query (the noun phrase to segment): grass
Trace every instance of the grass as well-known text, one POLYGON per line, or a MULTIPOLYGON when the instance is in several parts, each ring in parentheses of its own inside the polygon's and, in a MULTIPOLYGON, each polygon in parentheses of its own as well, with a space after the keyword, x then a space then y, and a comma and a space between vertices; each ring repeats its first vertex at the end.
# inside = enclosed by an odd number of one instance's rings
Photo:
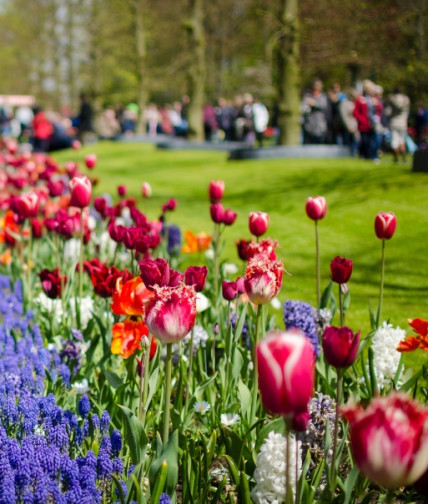
POLYGON ((115 195, 117 184, 127 184, 130 196, 138 198, 140 208, 151 218, 159 217, 161 204, 172 197, 178 200, 178 208, 168 219, 186 230, 211 232, 207 188, 210 180, 222 179, 226 182, 225 206, 239 212, 236 223, 224 231, 225 245, 223 257, 238 264, 234 242, 241 238, 249 238, 248 215, 251 210, 267 211, 270 216, 269 236, 278 240, 281 247, 279 254, 292 277, 285 277, 280 298, 305 300, 315 304, 315 267, 314 226, 303 211, 307 196, 324 195, 328 205, 327 217, 320 223, 322 286, 326 286, 329 280, 329 263, 337 255, 354 260, 354 270, 349 286, 351 293, 351 305, 346 321, 353 329, 362 329, 363 334, 369 331, 368 302, 377 307, 380 272, 381 243, 374 234, 374 217, 378 211, 395 211, 398 222, 396 234, 386 245, 386 276, 383 313, 383 319, 407 329, 407 318, 428 317, 428 269, 427 250, 428 201, 427 174, 411 172, 411 165, 394 165, 387 155, 379 165, 355 159, 323 160, 271 160, 227 161, 226 153, 198 151, 159 151, 152 145, 128 143, 99 143, 76 152, 64 151, 55 155, 57 161, 81 160, 90 152, 96 152, 99 161, 93 175, 100 179, 95 192, 115 195), (149 181, 153 190, 153 197, 143 202, 140 195, 142 181, 149 181))

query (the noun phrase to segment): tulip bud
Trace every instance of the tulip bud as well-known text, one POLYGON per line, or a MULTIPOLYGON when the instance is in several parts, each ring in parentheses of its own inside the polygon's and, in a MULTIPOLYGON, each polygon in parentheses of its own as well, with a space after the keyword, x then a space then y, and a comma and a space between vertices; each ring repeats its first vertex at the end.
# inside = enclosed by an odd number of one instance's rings
POLYGON ((142 195, 145 198, 149 198, 152 194, 152 189, 149 183, 148 182, 144 182, 141 189, 142 195))
POLYGON ((238 255, 241 260, 246 261, 248 260, 247 252, 248 250, 248 245, 252 242, 242 239, 236 242, 235 241, 236 248, 237 246, 238 255))
POLYGON ((85 176, 72 178, 69 185, 71 194, 70 206, 81 208, 89 206, 91 200, 92 192, 92 187, 89 178, 85 176))
POLYGON ((183 278, 182 274, 170 268, 168 261, 159 257, 156 260, 150 259, 139 261, 140 275, 146 287, 150 290, 154 290, 155 286, 165 287, 163 286, 176 287, 182 282, 183 278))
POLYGON ((252 234, 257 237, 261 236, 266 232, 269 225, 269 217, 267 213, 261 212, 251 212, 249 215, 249 229, 252 234))
POLYGON ((232 225, 235 221, 237 217, 237 213, 231 210, 232 209, 228 209, 224 211, 223 222, 226 226, 228 226, 232 225))
POLYGON ((360 337, 360 331, 353 333, 351 329, 347 327, 341 327, 327 326, 324 331, 322 341, 322 346, 325 358, 328 363, 337 368, 346 368, 354 363, 358 353, 360 337))
POLYGON ((310 197, 306 200, 306 207, 305 207, 307 215, 311 220, 317 221, 321 219, 326 215, 327 207, 326 201, 324 197, 320 196, 310 197))
POLYGON ((85 164, 88 169, 92 169, 96 166, 97 162, 97 156, 94 154, 90 154, 85 157, 85 164))
POLYGON ((341 284, 348 282, 350 278, 352 273, 353 263, 351 260, 337 256, 331 262, 330 266, 331 274, 331 278, 333 282, 341 284))
POLYGON ((341 413, 350 425, 350 440, 352 452, 356 463, 363 474, 380 486, 391 489, 395 489, 409 485, 416 481, 425 471, 428 467, 428 409, 420 405, 403 394, 393 392, 387 396, 374 398, 365 411, 359 406, 346 406, 341 409, 341 413))
POLYGON ((50 196, 53 197, 61 196, 63 194, 65 186, 63 181, 59 179, 60 180, 49 180, 47 184, 50 196))
POLYGON ((242 277, 238 277, 236 280, 237 290, 238 288, 238 294, 242 294, 245 293, 245 279, 242 277))
POLYGON ((117 187, 117 191, 119 196, 121 197, 125 197, 127 192, 127 187, 124 185, 120 185, 118 186, 117 187))
POLYGON ((222 292, 223 298, 227 301, 231 301, 237 297, 238 295, 238 291, 237 284, 238 283, 234 282, 223 281, 222 284, 222 292))
POLYGON ((191 286, 193 286, 196 292, 201 292, 205 287, 206 279, 208 272, 208 270, 206 266, 201 267, 197 267, 193 266, 186 269, 184 276, 185 284, 191 286))
POLYGON ((222 204, 220 203, 216 203, 211 205, 210 210, 211 218, 214 223, 218 224, 223 223, 224 216, 225 212, 222 204))
POLYGON ((31 218, 35 218, 37 215, 39 207, 39 197, 36 192, 32 191, 32 192, 22 194, 16 199, 15 204, 15 210, 18 215, 21 219, 31 218))
POLYGON ((374 224, 376 236, 380 239, 389 239, 393 236, 396 229, 397 221, 395 214, 392 212, 381 212, 376 215, 374 224))
POLYGON ((224 194, 225 189, 225 185, 224 181, 220 180, 216 181, 211 181, 209 185, 209 197, 212 204, 218 203, 221 201, 224 194))
POLYGON ((291 420, 307 412, 308 403, 313 394, 315 369, 315 357, 311 343, 299 330, 290 330, 285 332, 271 331, 261 340, 256 349, 258 362, 258 379, 262 402, 266 409, 272 413, 281 415, 291 420))

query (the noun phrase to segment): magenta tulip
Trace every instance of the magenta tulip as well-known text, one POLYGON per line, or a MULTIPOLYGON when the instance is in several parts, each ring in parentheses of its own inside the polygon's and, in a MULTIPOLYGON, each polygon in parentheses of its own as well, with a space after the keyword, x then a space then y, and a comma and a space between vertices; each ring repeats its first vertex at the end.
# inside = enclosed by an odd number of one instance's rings
POLYGON ((360 331, 354 333, 349 327, 341 327, 327 326, 324 331, 322 341, 322 346, 325 358, 328 363, 337 368, 346 368, 354 363, 358 353, 360 337, 360 331))
POLYGON ((177 287, 182 282, 183 278, 182 274, 170 268, 168 261, 162 258, 154 259, 147 259, 139 262, 140 275, 146 287, 150 290, 155 290, 155 287, 163 287, 167 286, 172 287, 177 287))
POLYGON ((392 212, 381 212, 376 215, 374 224, 376 236, 380 239, 390 239, 394 234, 396 229, 397 223, 396 215, 392 212))
POLYGON ((249 229, 252 234, 257 237, 261 236, 267 231, 269 224, 269 214, 262 212, 251 212, 249 215, 249 229))
POLYGON ((222 292, 223 298, 227 301, 231 301, 235 299, 238 295, 238 289, 237 282, 233 282, 223 281, 222 284, 222 292))
POLYGON ((223 223, 224 218, 224 214, 225 212, 222 204, 220 203, 214 203, 216 204, 212 204, 210 208, 210 212, 211 218, 214 223, 219 224, 223 223))
POLYGON ((348 282, 351 276, 353 267, 353 263, 351 260, 337 256, 331 262, 330 267, 331 273, 331 277, 332 281, 336 283, 343 284, 348 282))
POLYGON ((89 178, 85 176, 71 178, 69 186, 71 195, 70 206, 82 208, 89 206, 91 200, 92 192, 92 186, 89 178))
POLYGON ((413 483, 423 474, 428 467, 428 409, 420 405, 403 394, 393 392, 387 397, 375 397, 365 411, 360 406, 344 407, 340 411, 350 425, 350 439, 352 452, 355 460, 362 473, 377 484, 390 489, 396 489, 413 483))
POLYGON ((199 267, 195 266, 191 266, 186 269, 184 276, 184 280, 186 285, 193 286, 196 292, 201 292, 205 287, 206 280, 208 272, 207 266, 199 267))
POLYGON ((121 197, 125 197, 127 193, 127 187, 124 185, 120 185, 118 186, 117 187, 117 191, 119 196, 121 197))
POLYGON ((271 261, 267 256, 259 255, 249 261, 245 274, 245 289, 248 296, 255 305, 266 304, 272 300, 278 293, 281 287, 284 268, 282 261, 271 261))
POLYGON ((36 192, 32 191, 32 192, 22 194, 16 199, 15 204, 15 210, 18 215, 21 219, 31 218, 35 218, 37 215, 39 207, 39 197, 36 192))
POLYGON ((224 213, 223 219, 223 223, 227 226, 228 226, 232 225, 235 221, 237 217, 237 213, 233 211, 230 209, 226 209, 224 213))
POLYGON ((97 162, 97 156, 94 154, 90 154, 85 157, 85 162, 86 166, 88 169, 92 169, 96 166, 97 162))
POLYGON ((209 197, 212 204, 218 203, 222 200, 225 190, 225 185, 224 181, 220 180, 216 181, 211 181, 209 185, 209 197))
POLYGON ((174 343, 180 341, 188 334, 195 324, 196 316, 196 291, 191 287, 183 284, 175 288, 167 287, 157 287, 154 291, 153 297, 149 298, 145 307, 145 322, 151 333, 160 340, 165 343, 174 343))
POLYGON ((259 374, 258 379, 262 402, 265 408, 272 413, 281 415, 292 422, 294 418, 299 419, 307 412, 308 403, 314 392, 315 356, 311 342, 299 331, 294 329, 284 332, 271 331, 258 344, 256 348, 259 374))
POLYGON ((306 201, 306 205, 305 207, 307 215, 311 220, 317 221, 324 218, 327 210, 327 206, 325 198, 321 196, 316 196, 314 197, 309 197, 306 201))

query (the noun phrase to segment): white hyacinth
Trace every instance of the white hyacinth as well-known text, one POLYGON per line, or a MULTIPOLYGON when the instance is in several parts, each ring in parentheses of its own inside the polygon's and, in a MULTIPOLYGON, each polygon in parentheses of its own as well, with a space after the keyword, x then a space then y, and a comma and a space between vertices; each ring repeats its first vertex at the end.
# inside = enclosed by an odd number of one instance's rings
MULTIPOLYGON (((254 477, 256 484, 251 493, 252 500, 256 504, 281 504, 285 501, 286 491, 286 438, 280 434, 271 431, 266 438, 257 457, 256 468, 254 473, 254 477)), ((290 484, 294 495, 296 490, 296 441, 294 436, 290 436, 289 465, 290 484)), ((300 442, 298 442, 298 458, 297 462, 298 477, 301 473, 301 453, 300 442)))
POLYGON ((88 381, 85 377, 81 382, 76 382, 72 385, 72 389, 76 392, 76 394, 82 395, 87 393, 89 390, 89 386, 88 381))
POLYGON ((374 367, 379 387, 382 387, 390 385, 396 374, 399 365, 401 354, 396 350, 400 341, 404 340, 406 336, 406 332, 398 326, 395 328, 390 324, 384 322, 382 326, 378 328, 372 339, 372 347, 374 354, 374 367))

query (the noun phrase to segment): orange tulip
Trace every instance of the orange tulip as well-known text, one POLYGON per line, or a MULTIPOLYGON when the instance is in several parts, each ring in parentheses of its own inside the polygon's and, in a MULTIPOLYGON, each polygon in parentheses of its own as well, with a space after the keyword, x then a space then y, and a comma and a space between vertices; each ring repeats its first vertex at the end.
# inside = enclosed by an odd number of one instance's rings
POLYGON ((204 251, 210 248, 212 237, 204 232, 202 232, 196 235, 191 231, 189 230, 184 233, 184 236, 186 243, 183 245, 182 250, 183 253, 192 253, 204 251))
POLYGON ((137 350, 141 350, 141 341, 143 337, 147 337, 150 332, 142 320, 133 320, 130 318, 126 318, 123 322, 115 323, 112 329, 112 333, 111 352, 114 354, 120 354, 125 360, 129 357, 137 350))
POLYGON ((144 316, 144 303, 154 294, 146 288, 140 276, 138 276, 124 283, 121 278, 119 278, 116 285, 116 289, 112 297, 112 303, 111 308, 114 314, 118 315, 139 316, 144 316))
POLYGON ((428 352, 428 320, 418 318, 416 319, 408 319, 409 324, 413 329, 417 336, 411 336, 400 342, 397 348, 397 351, 406 353, 411 352, 419 348, 424 350, 424 351, 428 352))

